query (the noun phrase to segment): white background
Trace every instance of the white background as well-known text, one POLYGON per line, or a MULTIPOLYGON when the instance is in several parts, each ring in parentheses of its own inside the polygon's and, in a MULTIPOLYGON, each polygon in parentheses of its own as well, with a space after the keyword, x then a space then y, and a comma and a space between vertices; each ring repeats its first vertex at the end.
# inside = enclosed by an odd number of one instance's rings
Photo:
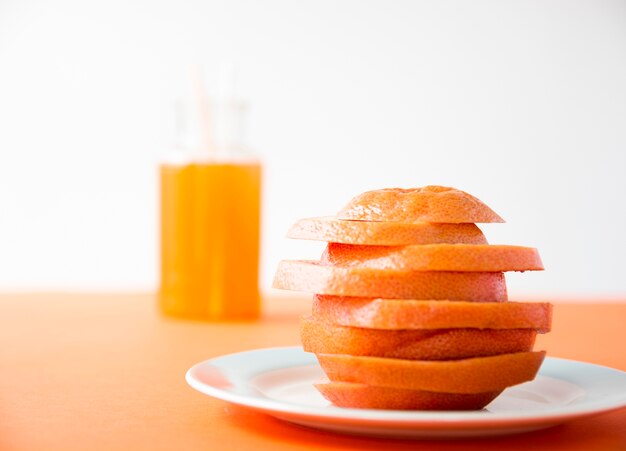
POLYGON ((282 0, 260 1, 19 1, 0 0, 0 290, 153 290, 158 283, 158 208, 157 163, 169 145, 172 99, 180 93, 188 63, 204 63, 210 75, 221 59, 237 60, 241 92, 250 105, 247 141, 265 160, 262 287, 268 289, 278 259, 315 257, 323 245, 285 240, 284 233, 297 218, 333 214, 354 195, 373 188, 438 184, 454 186, 478 196, 507 220, 507 224, 484 227, 490 242, 538 246, 548 270, 508 276, 510 296, 615 299, 626 295, 625 259, 626 251, 626 2, 601 0, 569 1, 413 1, 282 0))

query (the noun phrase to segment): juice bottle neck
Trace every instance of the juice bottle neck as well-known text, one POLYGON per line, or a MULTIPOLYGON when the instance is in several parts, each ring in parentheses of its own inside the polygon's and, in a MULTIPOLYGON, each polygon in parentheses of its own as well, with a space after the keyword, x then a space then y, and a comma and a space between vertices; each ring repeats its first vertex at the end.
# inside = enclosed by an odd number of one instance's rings
POLYGON ((174 128, 168 160, 173 163, 226 161, 241 162, 251 162, 258 161, 257 157, 245 143, 244 136, 244 120, 247 107, 245 103, 231 99, 220 102, 211 102, 208 98, 203 102, 208 110, 202 112, 196 103, 185 99, 179 99, 175 105, 175 113, 174 128))
POLYGON ((219 78, 217 84, 217 92, 212 97, 206 92, 202 67, 192 66, 189 74, 191 82, 188 87, 193 89, 184 97, 179 99, 175 104, 173 123, 172 148, 175 161, 248 161, 254 159, 254 155, 245 144, 245 122, 247 106, 237 94, 235 66, 231 63, 223 62, 219 66, 219 78))

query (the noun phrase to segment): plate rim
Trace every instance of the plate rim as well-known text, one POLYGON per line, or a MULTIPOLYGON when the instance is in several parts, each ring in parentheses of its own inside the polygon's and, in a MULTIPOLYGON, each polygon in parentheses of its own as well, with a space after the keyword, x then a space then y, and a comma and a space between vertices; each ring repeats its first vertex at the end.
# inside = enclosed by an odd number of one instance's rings
MULTIPOLYGON (((197 391, 217 399, 273 415, 282 414, 300 418, 311 418, 343 422, 355 421, 380 425, 408 426, 421 425, 446 427, 451 426, 480 427, 487 426, 491 427, 516 425, 521 426, 529 426, 537 424, 557 424, 583 417, 588 417, 621 409, 626 407, 626 391, 621 398, 617 397, 611 402, 583 401, 579 406, 570 406, 567 410, 557 409, 539 414, 531 412, 518 411, 506 412, 464 411, 419 411, 322 407, 299 404, 291 404, 271 399, 235 393, 209 385, 196 378, 195 373, 219 359, 252 353, 267 352, 292 352, 297 351, 308 355, 300 346, 281 346, 260 348, 221 355, 197 363, 187 370, 185 377, 188 384, 197 391)), ((618 369, 592 363, 556 357, 546 357, 545 361, 566 364, 575 364, 593 367, 599 370, 621 373, 626 377, 626 372, 618 369)), ((305 366, 303 363, 279 366, 268 370, 305 366)), ((314 361, 309 365, 315 365, 314 361)))

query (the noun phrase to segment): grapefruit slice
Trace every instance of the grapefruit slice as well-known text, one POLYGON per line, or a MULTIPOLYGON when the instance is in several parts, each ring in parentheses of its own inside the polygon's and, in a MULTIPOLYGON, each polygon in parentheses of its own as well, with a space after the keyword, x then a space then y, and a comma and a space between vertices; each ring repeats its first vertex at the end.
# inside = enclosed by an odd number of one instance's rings
POLYGON ((315 295, 313 302, 312 315, 315 320, 328 322, 345 326, 380 329, 432 329, 455 328, 504 329, 534 329, 541 333, 550 332, 553 306, 549 303, 504 302, 498 303, 468 302, 439 300, 414 300, 380 299, 315 295))
POLYGON ((368 191, 354 198, 338 213, 337 218, 348 220, 379 221, 387 221, 407 223, 418 222, 453 223, 500 223, 504 220, 481 201, 467 193, 454 188, 439 186, 427 186, 420 188, 404 189, 396 188, 368 191))
POLYGON ((308 218, 297 221, 290 229, 286 236, 290 238, 362 245, 405 245, 447 243, 486 244, 487 240, 481 230, 474 224, 444 224, 423 222, 407 223, 360 221, 341 220, 331 217, 321 217, 319 218, 308 218))
POLYGON ((353 382, 376 386, 450 393, 480 393, 496 391, 534 379, 537 372, 545 356, 545 352, 523 352, 455 360, 432 361, 422 360, 410 360, 330 354, 317 354, 318 361, 329 379, 334 382, 353 382))
POLYGON ((314 320, 310 317, 304 317, 301 322, 301 335, 304 351, 315 353, 332 354, 346 354, 360 356, 369 356, 416 360, 446 360, 531 351, 535 340, 536 331, 532 329, 477 329, 467 328, 422 330, 390 330, 347 327, 314 320))
POLYGON ((279 263, 273 283, 274 288, 331 295, 409 299, 458 300, 488 302, 506 301, 507 297, 506 286, 503 272, 440 272, 384 270, 356 267, 342 267, 326 266, 317 261, 295 260, 286 260, 279 263))
POLYGON ((321 258, 322 263, 339 266, 355 266, 380 269, 388 269, 426 271, 465 271, 488 272, 543 270, 543 265, 538 252, 535 248, 506 245, 446 244, 434 244, 403 246, 365 246, 333 243, 329 243, 321 258))
POLYGON ((483 408, 499 395, 501 391, 482 393, 463 394, 455 393, 438 393, 425 391, 373 386, 362 384, 343 382, 329 382, 314 385, 325 398, 338 407, 380 409, 413 410, 477 410, 483 408))

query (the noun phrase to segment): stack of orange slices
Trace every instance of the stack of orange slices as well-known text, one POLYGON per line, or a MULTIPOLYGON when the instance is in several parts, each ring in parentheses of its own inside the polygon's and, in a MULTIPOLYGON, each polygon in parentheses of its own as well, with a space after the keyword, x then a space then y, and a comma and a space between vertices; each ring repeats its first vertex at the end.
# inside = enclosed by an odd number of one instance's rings
POLYGON ((550 331, 552 307, 549 303, 508 302, 504 271, 543 270, 542 263, 536 248, 488 244, 477 223, 504 222, 501 218, 477 198, 457 189, 437 185, 411 189, 385 189, 366 192, 354 198, 335 216, 299 220, 290 230, 287 236, 294 238, 327 241, 328 245, 319 261, 293 260, 280 262, 273 287, 314 293, 312 314, 302 319, 301 332, 304 350, 314 353, 329 380, 315 385, 321 394, 337 406, 363 408, 437 410, 466 410, 483 408, 508 387, 534 379, 546 353, 533 351, 536 334, 550 331))

